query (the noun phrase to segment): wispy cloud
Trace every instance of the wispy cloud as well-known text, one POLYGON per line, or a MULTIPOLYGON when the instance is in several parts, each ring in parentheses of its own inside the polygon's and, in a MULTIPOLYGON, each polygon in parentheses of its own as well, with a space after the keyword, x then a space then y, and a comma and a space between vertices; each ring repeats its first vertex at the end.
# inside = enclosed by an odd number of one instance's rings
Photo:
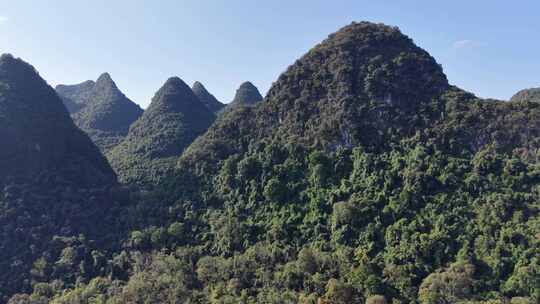
POLYGON ((9 18, 5 16, 1 16, 0 14, 0 24, 6 23, 9 19, 9 18))
POLYGON ((452 44, 452 48, 457 50, 466 49, 476 48, 476 47, 480 46, 480 43, 476 41, 472 40, 464 39, 466 40, 460 40, 456 41, 452 44))

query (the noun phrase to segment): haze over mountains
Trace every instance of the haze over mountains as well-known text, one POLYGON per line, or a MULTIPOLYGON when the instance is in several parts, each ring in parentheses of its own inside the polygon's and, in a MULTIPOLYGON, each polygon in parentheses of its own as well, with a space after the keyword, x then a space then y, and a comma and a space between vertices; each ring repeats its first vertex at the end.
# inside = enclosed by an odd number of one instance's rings
POLYGON ((540 108, 532 89, 509 101, 483 100, 452 85, 435 59, 394 26, 362 22, 349 24, 313 48, 282 73, 264 98, 250 82, 241 85, 233 102, 225 107, 198 82, 191 89, 178 77, 169 78, 157 92, 147 110, 137 116, 134 105, 118 89, 108 75, 78 85, 56 87, 66 106, 31 66, 7 54, 0 58, 0 138, 7 149, 0 151, 0 222, 3 228, 0 240, 0 302, 20 303, 463 303, 537 303, 540 298, 540 180, 538 154, 540 147, 540 108), (93 136, 124 185, 117 184, 115 173, 90 139, 69 120, 68 108, 76 124, 93 136))

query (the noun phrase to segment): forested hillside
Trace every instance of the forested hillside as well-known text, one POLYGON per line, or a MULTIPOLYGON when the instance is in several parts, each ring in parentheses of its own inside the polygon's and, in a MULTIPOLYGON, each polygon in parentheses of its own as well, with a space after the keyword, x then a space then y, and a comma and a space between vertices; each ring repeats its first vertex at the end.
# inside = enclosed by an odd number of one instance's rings
POLYGON ((81 277, 89 277, 106 273, 90 266, 79 265, 77 260, 84 256, 92 256, 106 260, 106 252, 116 246, 124 229, 119 218, 121 204, 128 200, 116 183, 116 176, 98 149, 85 134, 74 125, 56 92, 38 74, 32 66, 10 55, 1 55, 0 60, 0 160, 0 268, 0 302, 6 302, 14 292, 31 292, 33 285, 43 280, 56 279, 63 284, 73 284, 81 277))
POLYGON ((77 126, 87 133, 97 146, 105 153, 113 148, 127 135, 130 125, 142 115, 143 110, 136 104, 125 96, 118 88, 108 73, 104 73, 98 78, 96 82, 91 81, 87 81, 77 85, 60 85, 56 87, 56 90, 63 100, 66 107, 71 114, 74 121, 77 126))
POLYGON ((155 183, 173 169, 178 158, 186 147, 198 136, 204 133, 213 122, 215 118, 214 114, 203 104, 186 84, 179 77, 172 77, 165 82, 155 95, 150 105, 139 119, 132 125, 126 138, 108 154, 112 166, 119 175, 120 181, 142 185, 155 183))
MULTIPOLYGON (((130 190, 115 194, 102 223, 115 225, 106 239, 90 230, 91 237, 61 238, 64 248, 43 257, 31 256, 31 276, 24 288, 9 290, 10 303, 292 303, 317 304, 362 303, 377 304, 392 303, 531 304, 540 302, 540 104, 529 99, 509 102, 481 99, 450 84, 439 63, 395 27, 363 22, 350 24, 327 38, 290 66, 275 82, 264 99, 251 106, 228 107, 217 119, 179 78, 170 78, 155 96, 150 107, 132 127, 126 139, 108 155, 123 182, 130 184, 130 190), (152 183, 151 192, 138 186, 152 183)), ((10 196, 4 196, 6 204, 13 202, 10 196)), ((68 213, 63 218, 77 218, 68 213)))

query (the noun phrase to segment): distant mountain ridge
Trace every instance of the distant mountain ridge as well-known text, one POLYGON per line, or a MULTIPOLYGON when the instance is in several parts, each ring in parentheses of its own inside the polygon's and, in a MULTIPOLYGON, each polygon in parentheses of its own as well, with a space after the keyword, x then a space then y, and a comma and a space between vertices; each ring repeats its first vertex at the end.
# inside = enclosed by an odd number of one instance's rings
POLYGON ((132 125, 126 138, 109 153, 109 160, 123 182, 131 182, 135 183, 153 181, 157 179, 173 168, 176 160, 188 145, 200 135, 204 133, 213 122, 215 118, 214 114, 201 102, 189 87, 179 77, 172 77, 167 80, 154 96, 150 105, 139 119, 132 125))
POLYGON ((192 89, 194 93, 205 106, 211 111, 215 113, 219 112, 219 111, 225 107, 225 104, 222 103, 217 100, 215 96, 208 92, 208 91, 204 86, 203 84, 197 81, 193 84, 192 89))
POLYGON ((104 73, 94 82, 89 80, 77 85, 57 85, 56 90, 63 100, 66 107, 70 112, 74 121, 77 126, 87 133, 102 151, 106 152, 119 143, 127 134, 130 125, 142 115, 143 110, 135 103, 126 97, 118 88, 108 73, 104 73))
POLYGON ((540 102, 540 88, 531 88, 529 89, 525 89, 520 91, 513 96, 510 100, 510 101, 515 102, 527 101, 532 102, 540 102))
POLYGON ((263 100, 263 98, 258 89, 252 82, 246 81, 240 85, 235 94, 235 98, 231 101, 230 105, 236 105, 240 104, 249 106, 254 105, 263 100))

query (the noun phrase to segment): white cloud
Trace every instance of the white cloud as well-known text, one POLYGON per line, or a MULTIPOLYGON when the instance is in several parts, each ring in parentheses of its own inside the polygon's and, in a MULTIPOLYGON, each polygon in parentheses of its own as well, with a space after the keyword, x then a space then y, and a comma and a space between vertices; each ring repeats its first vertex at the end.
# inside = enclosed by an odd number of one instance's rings
POLYGON ((8 21, 9 20, 8 17, 4 16, 0 16, 0 24, 2 24, 8 21))
POLYGON ((475 48, 479 46, 480 45, 477 41, 464 39, 466 40, 460 40, 456 41, 452 44, 452 48, 457 50, 462 49, 466 49, 475 48))

